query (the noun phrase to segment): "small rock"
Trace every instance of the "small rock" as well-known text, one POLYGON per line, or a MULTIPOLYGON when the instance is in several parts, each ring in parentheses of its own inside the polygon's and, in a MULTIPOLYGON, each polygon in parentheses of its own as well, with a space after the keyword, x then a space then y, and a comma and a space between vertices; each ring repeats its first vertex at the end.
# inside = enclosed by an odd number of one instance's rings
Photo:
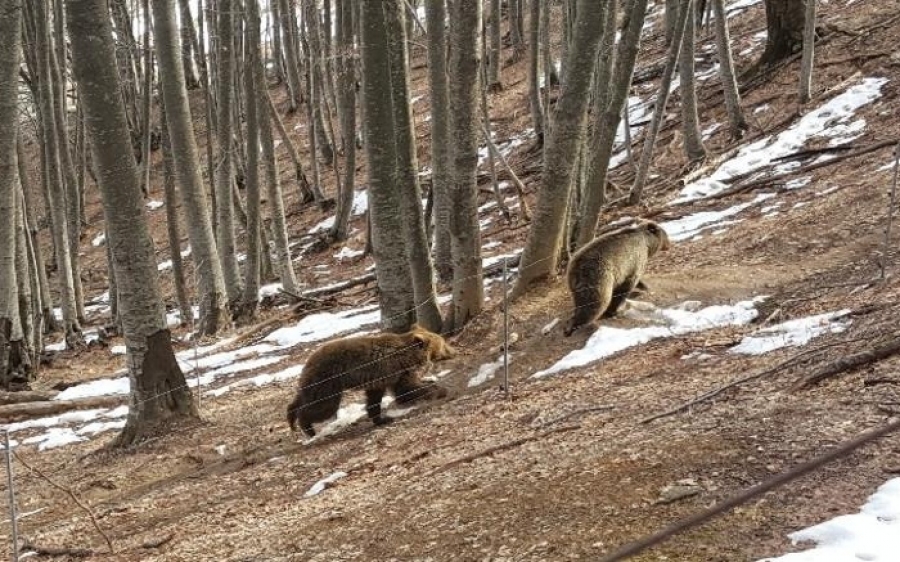
POLYGON ((670 503, 684 499, 698 494, 704 489, 691 479, 687 479, 679 481, 675 484, 669 485, 661 489, 659 498, 655 502, 657 505, 670 503))

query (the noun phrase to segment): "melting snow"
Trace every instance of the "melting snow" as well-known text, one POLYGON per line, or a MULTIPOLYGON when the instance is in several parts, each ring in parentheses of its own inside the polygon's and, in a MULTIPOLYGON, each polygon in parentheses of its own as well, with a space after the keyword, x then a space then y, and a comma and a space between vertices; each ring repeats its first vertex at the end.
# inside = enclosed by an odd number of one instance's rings
POLYGON ((785 347, 796 347, 804 345, 815 338, 828 333, 839 333, 845 331, 850 322, 842 322, 836 321, 849 314, 850 310, 846 309, 840 311, 827 313, 788 321, 769 327, 761 329, 746 337, 737 345, 731 348, 728 352, 738 354, 761 355, 785 347))
POLYGON ((794 543, 809 541, 816 543, 815 547, 806 551, 788 554, 775 558, 766 558, 758 562, 853 562, 858 561, 881 562, 894 562, 900 549, 900 478, 893 478, 878 488, 858 513, 839 516, 833 519, 788 535, 794 543))
MULTIPOLYGON (((804 116, 790 127, 777 135, 766 137, 742 148, 735 157, 725 162, 710 176, 696 181, 684 187, 679 196, 670 204, 678 204, 708 197, 726 189, 725 182, 737 176, 761 170, 772 165, 775 159, 790 154, 803 147, 809 139, 819 136, 846 138, 859 132, 859 125, 846 126, 856 111, 881 96, 881 88, 889 81, 885 78, 866 78, 859 84, 853 86, 804 116)), ((795 162, 790 165, 776 166, 775 171, 784 171, 796 166, 795 162)))
POLYGON ((278 382, 290 380, 299 377, 303 370, 304 364, 291 366, 281 371, 275 373, 258 375, 250 378, 244 379, 222 387, 208 391, 204 394, 218 397, 228 393, 237 388, 247 386, 261 387, 278 382))
POLYGON ((344 246, 338 253, 334 254, 334 258, 340 261, 347 260, 351 260, 363 255, 365 253, 364 250, 354 250, 344 246))
POLYGON ((304 494, 304 497, 311 497, 319 494, 325 490, 328 485, 334 483, 334 482, 347 476, 348 474, 342 471, 338 471, 318 481, 304 494))
POLYGON ((92 246, 97 247, 101 246, 105 243, 106 237, 104 232, 100 232, 97 236, 93 238, 92 242, 92 246))
POLYGON ((736 205, 720 211, 701 211, 679 219, 660 223, 672 241, 680 241, 693 238, 705 230, 720 227, 726 224, 733 224, 739 221, 724 221, 724 219, 735 215, 752 206, 775 196, 769 192, 758 195, 755 199, 749 202, 736 205))
POLYGON ((765 297, 758 297, 754 300, 738 302, 734 305, 714 305, 695 311, 676 308, 670 309, 658 309, 657 314, 669 323, 665 326, 651 326, 625 329, 608 326, 600 326, 588 340, 583 348, 572 351, 549 368, 535 373, 531 377, 538 378, 590 364, 615 354, 625 349, 646 343, 654 339, 675 336, 725 326, 747 324, 759 314, 754 305, 765 297))
POLYGON ((475 375, 468 380, 468 388, 479 386, 494 378, 496 373, 503 365, 503 357, 502 355, 495 361, 490 363, 482 364, 475 375))
MULTIPOLYGON (((368 208, 368 196, 367 191, 356 191, 354 194, 352 208, 351 212, 352 216, 362 215, 368 208)), ((309 234, 315 234, 329 229, 334 225, 335 217, 333 216, 323 220, 310 229, 309 234)))
POLYGON ((151 200, 146 203, 146 206, 151 210, 155 210, 161 208, 164 204, 163 202, 154 200, 151 200))

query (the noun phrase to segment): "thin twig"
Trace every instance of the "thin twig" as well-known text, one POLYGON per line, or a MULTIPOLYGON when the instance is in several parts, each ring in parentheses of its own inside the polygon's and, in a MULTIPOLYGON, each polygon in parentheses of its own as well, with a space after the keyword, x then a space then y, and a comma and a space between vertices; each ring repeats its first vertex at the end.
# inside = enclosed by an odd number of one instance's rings
POLYGON ((800 379, 792 386, 792 390, 802 390, 815 385, 823 380, 868 364, 877 362, 900 352, 900 333, 894 333, 891 340, 887 343, 849 356, 843 357, 822 367, 800 379))
POLYGON ((14 450, 12 450, 13 456, 27 469, 39 476, 52 486, 68 495, 89 517, 94 527, 107 543, 110 553, 115 553, 115 550, 109 537, 100 526, 98 521, 95 515, 88 505, 82 502, 72 490, 64 486, 60 485, 39 469, 30 465, 14 450))

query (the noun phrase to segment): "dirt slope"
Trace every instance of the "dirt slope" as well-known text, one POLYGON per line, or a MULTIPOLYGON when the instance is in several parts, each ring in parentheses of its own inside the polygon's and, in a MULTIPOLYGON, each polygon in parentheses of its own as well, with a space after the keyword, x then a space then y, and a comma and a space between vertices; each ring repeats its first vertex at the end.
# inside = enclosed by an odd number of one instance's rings
MULTIPOLYGON (((36 544, 92 548, 94 560, 473 560, 589 560, 807 459, 884 420, 899 401, 896 357, 840 377, 807 391, 789 391, 795 378, 895 331, 900 294, 894 253, 887 281, 875 283, 888 201, 889 149, 815 171, 810 186, 780 194, 780 214, 771 217, 751 208, 724 232, 681 243, 651 264, 649 300, 663 306, 690 300, 721 304, 769 294, 756 325, 718 329, 651 342, 589 366, 537 381, 528 377, 584 343, 585 337, 564 339, 558 329, 545 337, 540 329, 568 309, 570 299, 560 283, 550 284, 513 306, 510 326, 521 338, 512 349, 512 393, 508 400, 490 384, 471 391, 465 384, 480 364, 496 360, 501 321, 495 287, 488 311, 454 341, 463 356, 448 363, 455 399, 418 410, 392 425, 375 429, 365 421, 310 446, 298 444, 282 419, 293 389, 291 382, 242 390, 202 403, 203 421, 124 454, 98 449, 111 436, 43 453, 23 446, 18 455, 88 502, 119 552, 110 555, 88 517, 66 496, 19 463, 16 484, 21 512, 43 509, 20 523, 21 533, 36 544), (756 357, 724 352, 768 318, 770 323, 844 308, 857 311, 847 332, 820 337, 804 348, 787 348, 756 357), (767 369, 799 353, 821 348, 793 366, 728 392, 685 413, 642 424, 642 419, 740 376, 767 369), (687 479, 699 485, 698 494, 670 503, 657 503, 662 487, 687 479), (340 470, 348 474, 316 497, 303 497, 315 482, 340 470), (606 404, 606 409, 560 416, 606 404), (160 547, 144 548, 143 543, 165 540, 160 547), (710 357, 683 359, 696 351, 710 357)), ((662 545, 634 560, 722 561, 751 560, 791 550, 786 533, 858 507, 874 488, 900 467, 900 441, 894 436, 662 545)), ((896 137, 900 86, 895 40, 900 32, 899 2, 837 2, 820 6, 829 35, 817 52, 817 105, 862 76, 887 76, 882 98, 859 112, 868 125, 858 145, 896 137)), ((796 62, 745 94, 758 137, 796 118, 796 62)), ((504 69, 505 91, 491 98, 500 136, 511 137, 528 126, 523 61, 504 69)), ((101 348, 78 356, 61 353, 43 373, 42 386, 110 375, 120 361, 101 348)), ((672 199, 685 163, 673 127, 664 132, 647 210, 672 199)), ((762 8, 760 3, 731 21, 740 64, 746 67, 761 50, 762 8)), ((360 274, 371 263, 335 264, 336 248, 301 259, 301 275, 311 287, 326 281, 314 266, 328 264, 334 279, 360 274)), ((497 216, 484 241, 499 241, 498 254, 522 246, 526 228, 505 227, 497 216)), ((290 184, 293 241, 327 216, 314 209, 297 209, 290 184)), ((703 126, 725 119, 711 86, 701 92, 703 126)), ((104 248, 89 245, 100 222, 87 233, 84 250, 88 268, 103 270, 104 248)), ((422 165, 427 164, 427 101, 416 104, 422 165)), ((688 212, 718 209, 753 199, 753 193, 690 205, 688 212)), ((718 155, 735 146, 720 129, 707 146, 718 155)), ((162 210, 151 213, 158 248, 166 247, 162 210)), ((535 169, 535 160, 523 146, 512 159, 523 170, 535 169)), ((658 23, 653 48, 643 58, 646 67, 662 55, 658 23)), ((292 349, 284 364, 302 363, 311 347, 292 349)), ((414 71, 414 94, 425 94, 424 67, 414 71)), ((367 302, 372 294, 362 291, 344 298, 345 305, 367 302)), ((613 177, 628 186, 629 170, 623 165, 613 177)), ((540 172, 522 173, 533 193, 540 172)), ((612 216, 643 214, 638 209, 614 209, 612 216)), ((88 294, 101 293, 105 282, 99 275, 88 294)), ((91 217, 99 221, 99 202, 91 200, 91 217)), ((266 317, 289 319, 287 313, 273 309, 266 317)), ((616 319, 612 325, 634 327, 634 320, 616 319)), ((644 96, 656 86, 649 82, 638 89, 644 96)), ((362 248, 361 232, 348 246, 362 248)))

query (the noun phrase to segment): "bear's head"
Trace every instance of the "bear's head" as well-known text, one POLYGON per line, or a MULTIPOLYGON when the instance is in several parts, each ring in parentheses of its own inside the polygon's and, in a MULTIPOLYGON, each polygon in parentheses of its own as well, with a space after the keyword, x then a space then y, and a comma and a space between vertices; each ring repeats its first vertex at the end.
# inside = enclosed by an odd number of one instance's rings
POLYGON ((446 341, 441 335, 432 332, 414 323, 407 335, 410 339, 412 345, 419 347, 424 350, 427 360, 431 362, 447 360, 455 357, 456 352, 446 341))

